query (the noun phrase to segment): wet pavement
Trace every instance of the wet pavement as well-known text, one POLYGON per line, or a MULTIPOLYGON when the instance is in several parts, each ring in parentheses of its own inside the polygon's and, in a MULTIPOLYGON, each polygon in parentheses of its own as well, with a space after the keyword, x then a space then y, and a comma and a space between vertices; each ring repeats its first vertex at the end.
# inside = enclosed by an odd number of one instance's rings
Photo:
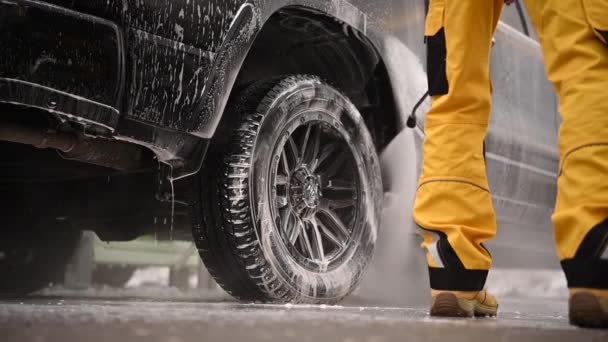
POLYGON ((430 318, 425 308, 384 308, 358 307, 356 298, 349 300, 347 306, 336 306, 254 305, 221 302, 169 301, 130 299, 108 299, 39 297, 37 298, 0 300, 0 341, 62 341, 113 341, 166 341, 170 342, 191 341, 343 341, 347 342, 364 341, 451 341, 608 341, 608 331, 578 329, 568 325, 565 302, 553 300, 502 300, 501 313, 498 319, 473 319, 459 320, 430 318))

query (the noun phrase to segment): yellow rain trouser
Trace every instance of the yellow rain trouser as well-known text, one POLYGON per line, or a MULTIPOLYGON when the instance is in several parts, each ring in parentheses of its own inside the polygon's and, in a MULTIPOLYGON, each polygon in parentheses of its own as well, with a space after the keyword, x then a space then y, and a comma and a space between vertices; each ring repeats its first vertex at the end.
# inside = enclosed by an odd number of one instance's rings
POLYGON ((608 0, 526 0, 529 12, 538 31, 548 76, 556 89, 560 102, 559 109, 563 119, 559 137, 560 165, 557 202, 553 219, 558 253, 570 287, 608 288, 608 66, 608 46, 606 40, 608 29, 608 0))
MULTIPOLYGON (((491 42, 503 5, 503 0, 464 1, 460 0, 431 0, 425 31, 427 37, 429 90, 432 97, 432 105, 426 119, 423 167, 414 210, 414 218, 423 231, 423 246, 427 251, 431 288, 439 290, 475 291, 483 289, 492 257, 482 244, 496 235, 496 220, 486 175, 483 147, 491 106, 491 89, 489 65, 491 42)), ((603 41, 607 17, 605 0, 529 0, 528 5, 541 38, 549 76, 559 95, 564 123, 560 134, 561 168, 557 205, 554 220, 559 253, 571 287, 608 288, 604 245, 608 236, 608 211, 608 51, 603 41)))
POLYGON ((426 117, 425 129, 426 139, 423 147, 424 161, 414 211, 414 217, 417 223, 424 231, 423 247, 427 248, 427 258, 432 289, 440 290, 482 290, 491 262, 491 256, 481 243, 496 235, 496 220, 486 175, 483 147, 491 109, 490 57, 492 40, 502 10, 503 0, 431 0, 425 31, 428 51, 427 65, 432 106, 426 117))

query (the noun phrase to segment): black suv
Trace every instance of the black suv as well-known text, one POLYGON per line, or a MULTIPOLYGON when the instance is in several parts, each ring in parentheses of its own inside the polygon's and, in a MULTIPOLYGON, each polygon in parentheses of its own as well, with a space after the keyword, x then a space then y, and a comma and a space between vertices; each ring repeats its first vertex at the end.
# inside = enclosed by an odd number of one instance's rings
MULTIPOLYGON (((423 31, 425 0, 339 0, 0 0, 0 115, 2 218, 0 246, 0 292, 32 292, 57 278, 76 245, 82 228, 96 231, 102 240, 130 240, 144 234, 154 234, 160 239, 180 238, 192 234, 205 264, 221 286, 240 300, 335 303, 355 289, 373 253, 382 211, 383 190, 379 154, 402 130, 408 112, 425 90, 423 31)), ((518 127, 508 136, 495 135, 488 143, 489 165, 541 154, 543 165, 501 170, 497 177, 531 179, 529 169, 549 178, 534 183, 548 188, 555 184, 550 172, 542 171, 557 165, 553 153, 536 147, 552 144, 554 126, 536 135, 549 140, 529 144, 517 140, 517 148, 504 148, 517 139, 518 127)), ((546 224, 543 210, 552 204, 551 193, 526 199, 536 206, 516 207, 528 193, 509 193, 511 183, 495 177, 499 184, 494 190, 505 203, 509 215, 546 224)), ((554 99, 542 76, 536 42, 515 32, 516 39, 504 39, 507 48, 519 39, 530 52, 522 69, 537 85, 536 99, 554 99)), ((414 148, 423 135, 422 119, 417 130, 405 132, 398 143, 414 148)), ((396 170, 415 181, 416 154, 403 156, 407 169, 396 170)), ((407 212, 415 189, 409 189, 402 209, 407 212)), ((524 113, 529 103, 522 100, 512 107, 524 113)), ((543 119, 555 117, 555 111, 549 110, 543 119)), ((514 35, 503 28, 499 36, 514 35)), ((529 194, 540 190, 529 185, 529 194)))

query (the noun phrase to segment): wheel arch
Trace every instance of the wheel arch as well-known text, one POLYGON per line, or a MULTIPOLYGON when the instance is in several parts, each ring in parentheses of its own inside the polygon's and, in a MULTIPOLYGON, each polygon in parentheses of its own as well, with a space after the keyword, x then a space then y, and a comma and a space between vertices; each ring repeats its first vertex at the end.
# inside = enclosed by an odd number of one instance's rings
MULTIPOLYGON (((275 11, 262 26, 244 60, 231 91, 231 98, 237 95, 240 89, 254 81, 266 79, 274 79, 293 74, 309 74, 318 76, 341 91, 350 98, 365 118, 366 123, 375 140, 378 151, 382 150, 396 135, 403 125, 396 103, 388 71, 381 55, 371 39, 358 29, 334 16, 316 9, 300 6, 288 6, 275 11)), ((220 142, 227 136, 234 118, 223 115, 213 139, 220 142)))

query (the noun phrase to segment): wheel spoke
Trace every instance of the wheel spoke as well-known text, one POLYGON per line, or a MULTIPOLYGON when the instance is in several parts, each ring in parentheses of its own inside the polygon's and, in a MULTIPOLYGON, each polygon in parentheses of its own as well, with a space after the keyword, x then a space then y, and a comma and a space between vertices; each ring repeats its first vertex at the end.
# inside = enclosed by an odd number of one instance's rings
POLYGON ((295 244, 298 239, 302 234, 303 228, 303 224, 299 218, 294 214, 294 223, 291 228, 288 235, 287 234, 288 240, 292 245, 296 245, 295 244))
POLYGON ((283 162, 283 167, 284 171, 286 174, 290 174, 292 170, 290 167, 289 162, 285 148, 284 148, 282 152, 282 156, 281 158, 283 162))
POLYGON ((287 149, 291 150, 290 151, 289 154, 292 158, 294 163, 293 168, 296 168, 300 161, 299 151, 295 142, 292 136, 290 136, 286 145, 285 150, 286 154, 288 153, 287 149))
POLYGON ((325 262, 325 254, 323 245, 323 241, 321 233, 319 229, 317 221, 313 218, 310 222, 313 238, 314 241, 313 246, 318 256, 318 260, 325 262))
POLYGON ((339 199, 323 198, 320 201, 320 206, 330 209, 341 209, 348 208, 352 207, 356 205, 356 199, 352 198, 339 199))
MULTIPOLYGON (((307 254, 309 253, 304 240, 305 240, 303 236, 305 234, 300 234, 297 239, 297 241, 300 246, 300 250, 303 254, 307 254)), ((310 258, 310 255, 304 255, 306 256, 310 258)))
POLYGON ((328 228, 330 228, 339 239, 347 239, 350 235, 350 234, 347 228, 339 217, 334 211, 327 207, 320 208, 320 213, 321 213, 328 218, 328 228))
POLYGON ((323 147, 318 159, 315 161, 313 167, 310 168, 313 172, 329 158, 337 149, 337 145, 334 143, 329 143, 323 147))
POLYGON ((338 247, 339 251, 338 252, 342 250, 346 247, 346 241, 347 240, 338 238, 332 231, 328 228, 319 220, 317 220, 318 227, 320 228, 320 232, 328 238, 334 245, 338 247))
POLYGON ((301 148, 301 150, 300 157, 301 155, 304 160, 305 158, 309 141, 313 126, 309 123, 306 128, 306 132, 305 132, 301 148))
POLYGON ((314 127, 311 136, 308 140, 308 144, 304 147, 305 149, 303 153, 303 163, 308 164, 312 170, 318 165, 322 130, 318 127, 314 127))
POLYGON ((347 154, 345 153, 340 153, 329 165, 326 169, 324 173, 325 178, 330 178, 336 175, 340 170, 347 159, 347 154))
POLYGON ((308 255, 308 257, 314 260, 315 259, 313 250, 312 245, 308 236, 306 229, 303 229, 300 237, 302 240, 303 241, 305 250, 308 255))
POLYGON ((288 232, 289 234, 289 224, 291 217, 291 213, 292 213, 291 209, 288 208, 282 212, 281 215, 281 229, 282 235, 283 233, 285 237, 289 237, 288 232))

